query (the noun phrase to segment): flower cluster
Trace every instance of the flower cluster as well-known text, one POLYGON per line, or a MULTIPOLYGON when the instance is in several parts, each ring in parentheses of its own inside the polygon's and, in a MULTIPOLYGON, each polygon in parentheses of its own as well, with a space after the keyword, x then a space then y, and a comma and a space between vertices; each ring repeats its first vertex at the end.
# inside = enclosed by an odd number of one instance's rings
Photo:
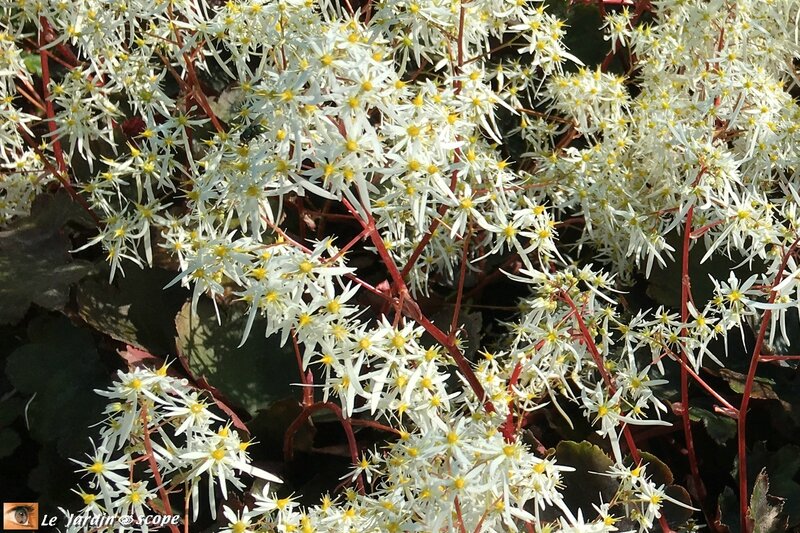
POLYGON ((32 89, 32 77, 23 60, 22 50, 17 43, 22 34, 14 33, 14 28, 0 25, 0 224, 5 224, 13 218, 28 213, 33 199, 53 178, 44 171, 44 163, 36 147, 29 146, 25 141, 25 135, 30 139, 33 134, 29 125, 36 121, 37 117, 20 109, 15 103, 19 85, 21 90, 32 89))
POLYGON ((88 479, 86 486, 75 491, 82 499, 84 506, 80 514, 100 516, 132 516, 143 522, 139 531, 147 531, 147 515, 154 513, 172 514, 166 494, 178 486, 191 496, 195 518, 199 511, 200 481, 206 478, 212 516, 216 513, 215 488, 219 487, 224 498, 230 488, 240 491, 247 486, 240 480, 243 473, 268 481, 281 483, 279 478, 251 465, 247 451, 251 441, 242 441, 237 431, 226 421, 214 412, 209 398, 188 385, 186 381, 169 376, 167 366, 155 370, 140 368, 127 373, 119 372, 119 380, 109 389, 96 392, 112 400, 106 410, 107 416, 100 431, 100 442, 86 461, 75 461, 88 479))

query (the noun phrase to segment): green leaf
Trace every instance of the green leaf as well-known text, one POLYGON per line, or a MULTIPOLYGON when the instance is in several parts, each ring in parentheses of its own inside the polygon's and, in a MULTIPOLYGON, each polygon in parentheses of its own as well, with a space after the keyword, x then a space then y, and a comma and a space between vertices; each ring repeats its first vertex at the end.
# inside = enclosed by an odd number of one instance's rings
POLYGON ((69 253, 71 245, 61 229, 69 222, 86 220, 79 208, 64 194, 39 196, 34 202, 30 216, 17 220, 6 231, 0 231, 0 302, 0 324, 15 323, 22 319, 32 303, 51 310, 59 310, 66 304, 69 294, 69 287, 91 271, 91 264, 83 261, 73 261, 69 253))
POLYGON ((698 407, 690 407, 689 412, 690 419, 696 422, 701 420, 710 437, 719 445, 723 445, 735 436, 737 430, 735 421, 729 417, 717 414, 698 407))
MULTIPOLYGON (((750 397, 756 399, 780 399, 771 386, 775 384, 776 381, 761 377, 756 377, 750 393, 750 397)), ((739 394, 744 393, 747 376, 726 368, 719 369, 720 377, 725 380, 733 391, 739 394)))
POLYGON ((684 506, 678 505, 670 501, 664 501, 662 511, 667 522, 673 529, 677 529, 692 518, 694 511, 686 506, 691 507, 692 503, 691 497, 686 489, 679 485, 670 485, 665 488, 665 494, 670 498, 684 504, 684 506))
MULTIPOLYGON (((556 448, 555 458, 559 464, 574 467, 574 471, 562 473, 564 487, 563 494, 566 505, 575 512, 580 508, 585 516, 591 516, 594 511, 592 505, 600 501, 610 502, 618 490, 619 483, 611 477, 599 475, 608 471, 614 463, 601 448, 587 441, 577 442, 564 440, 560 442, 556 448)), ((554 519, 557 514, 552 517, 548 516, 542 520, 554 519)))
POLYGON ((158 268, 141 269, 127 268, 124 276, 117 276, 109 286, 107 271, 81 281, 77 290, 78 313, 89 325, 119 341, 145 349, 154 354, 172 353, 176 334, 174 317, 180 310, 189 292, 177 285, 167 289, 163 289, 174 277, 174 273, 158 268))
MULTIPOLYGON (((75 472, 75 465, 65 459, 53 443, 45 443, 39 450, 36 467, 31 470, 28 475, 28 486, 38 494, 37 499, 41 509, 50 509, 55 510, 58 506, 73 508, 80 504, 80 497, 70 491, 80 483, 86 489, 85 480, 81 480, 80 475, 75 472)), ((75 458, 82 457, 81 455, 74 455, 75 458)))
MULTIPOLYGON (((650 453, 642 451, 640 454, 642 461, 646 466, 646 474, 651 477, 653 482, 657 484, 670 485, 674 482, 674 475, 670 469, 661 459, 650 453)), ((633 461, 628 455, 627 462, 633 466, 633 461)))
POLYGON ((762 469, 757 477, 753 488, 748 512, 749 516, 753 521, 753 533, 775 533, 782 532, 787 530, 787 517, 782 513, 783 507, 783 499, 774 497, 768 494, 769 486, 768 477, 766 473, 766 469, 762 469))
POLYGON ((178 354, 187 359, 190 370, 197 376, 203 376, 226 396, 253 414, 274 401, 297 393, 298 389, 290 385, 299 381, 299 373, 291 344, 281 347, 277 336, 265 337, 258 332, 265 330, 265 320, 256 319, 246 344, 239 347, 247 319, 247 307, 238 305, 218 306, 221 322, 217 322, 214 304, 208 298, 200 298, 196 314, 192 312, 190 302, 185 304, 176 318, 178 354))
POLYGON ((96 432, 87 428, 100 420, 105 401, 92 390, 105 387, 108 382, 107 371, 100 361, 91 334, 87 331, 75 327, 64 317, 35 319, 28 328, 31 342, 20 347, 9 356, 6 366, 6 375, 13 386, 19 391, 33 397, 28 408, 31 437, 40 442, 55 442, 63 457, 80 456, 89 445, 88 436, 96 432))
POLYGON ((32 53, 23 53, 22 58, 25 66, 29 73, 37 77, 42 77, 42 64, 40 55, 32 53))

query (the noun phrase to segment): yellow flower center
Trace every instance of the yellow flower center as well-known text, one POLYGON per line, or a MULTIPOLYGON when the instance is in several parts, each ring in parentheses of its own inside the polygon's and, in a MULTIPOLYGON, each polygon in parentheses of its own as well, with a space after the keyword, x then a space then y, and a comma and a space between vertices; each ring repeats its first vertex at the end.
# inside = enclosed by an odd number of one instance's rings
POLYGON ((211 457, 216 461, 221 461, 226 455, 226 451, 224 447, 221 447, 216 449, 211 453, 211 457))

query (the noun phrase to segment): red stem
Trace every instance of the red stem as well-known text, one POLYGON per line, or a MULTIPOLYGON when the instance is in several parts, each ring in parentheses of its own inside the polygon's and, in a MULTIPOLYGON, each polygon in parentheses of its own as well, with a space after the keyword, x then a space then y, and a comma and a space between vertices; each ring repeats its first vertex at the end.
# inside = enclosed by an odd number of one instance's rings
MULTIPOLYGON (((746 430, 747 411, 754 383, 758 364, 761 359, 760 355, 765 339, 768 325, 770 321, 771 309, 766 309, 762 318, 744 387, 742 400, 739 409, 739 416, 737 422, 737 441, 738 447, 740 526, 743 533, 752 532, 752 524, 748 517, 748 506, 746 430)), ((771 286, 768 302, 773 304, 777 294, 773 289, 781 280, 787 264, 800 239, 794 241, 782 259, 781 265, 771 286)))
POLYGON ((314 403, 313 384, 313 375, 310 370, 307 374, 303 368, 302 357, 297 339, 296 331, 292 327, 291 336, 301 382, 303 389, 303 406, 306 407, 314 403))
POLYGON ((45 103, 48 128, 52 137, 53 148, 56 160, 58 164, 60 172, 68 183, 67 168, 59 138, 56 135, 56 128, 53 103, 50 99, 49 88, 50 79, 49 60, 49 55, 44 48, 48 41, 46 34, 52 34, 52 30, 46 18, 41 16, 40 21, 42 28, 39 33, 40 56, 42 71, 42 93, 45 103))
MULTIPOLYGON (((148 424, 147 409, 146 402, 141 402, 141 416, 143 427, 144 443, 147 456, 147 460, 154 477, 154 480, 157 486, 159 495, 166 515, 173 516, 173 512, 171 506, 168 495, 164 487, 161 475, 156 462, 150 438, 148 424)), ((170 531, 173 533, 180 533, 176 524, 169 524, 170 531)))
MULTIPOLYGON (((437 210, 437 216, 432 222, 425 234, 412 253, 408 261, 400 273, 402 278, 405 279, 428 244, 441 223, 442 218, 449 208, 446 204, 441 204, 437 210)), ((454 192, 457 182, 458 174, 458 170, 453 170, 451 175, 450 190, 454 192)), ((460 159, 458 148, 455 153, 455 159, 454 163, 458 163, 460 159)))
MULTIPOLYGON (((680 354, 681 414, 683 429, 688 456, 691 475, 696 489, 696 495, 701 503, 705 503, 706 491, 699 470, 696 452, 694 445, 689 409, 688 387, 688 360, 685 348, 681 348, 680 354)), ((688 330, 687 325, 689 314, 688 304, 691 298, 689 263, 689 251, 692 228, 694 209, 692 204, 687 213, 684 225, 682 259, 681 298, 681 321, 683 325, 681 335, 684 339, 688 337, 688 330)), ((698 173, 694 183, 698 183, 705 170, 704 166, 698 173)))
POLYGON ((737 418, 739 411, 724 398, 720 395, 692 369, 686 365, 682 365, 682 368, 685 368, 687 373, 712 396, 718 401, 730 412, 730 416, 737 418))
POLYGON ((336 261, 348 251, 356 244, 368 235, 369 231, 365 228, 355 237, 332 257, 325 262, 328 263, 332 263, 336 261))
POLYGON ((184 533, 189 533, 189 508, 191 499, 186 496, 184 504, 184 533))
MULTIPOLYGON (((218 133, 224 133, 225 131, 212 109, 202 89, 193 64, 193 59, 188 53, 184 53, 183 56, 189 84, 192 90, 190 95, 201 107, 211 121, 214 127, 218 133)), ((174 25, 175 37, 179 47, 183 48, 183 43, 181 33, 177 25, 174 25)), ((173 16, 171 3, 168 9, 169 16, 171 22, 173 16)))
MULTIPOLYGON (((407 263, 403 268, 400 275, 400 279, 405 279, 428 244, 441 223, 441 219, 448 210, 448 206, 442 203, 437 210, 437 216, 433 221, 425 234, 412 253, 407 263)), ((466 10, 463 1, 460 5, 458 34, 457 39, 457 64, 453 70, 455 75, 460 75, 464 62, 464 45, 463 47, 466 10)), ((451 192, 454 192, 458 181, 458 170, 454 169, 451 175, 451 180, 449 186, 451 192)), ((460 80, 454 80, 454 91, 457 96, 462 90, 462 84, 460 80)), ((457 164, 461 158, 461 152, 460 148, 456 148, 454 152, 454 164, 457 164)))
POLYGON ((455 304, 452 316, 448 338, 451 342, 455 341, 456 334, 458 326, 458 322, 463 295, 465 282, 468 257, 469 246, 471 235, 471 231, 465 236, 464 240, 461 264, 455 304))
MULTIPOLYGON (((48 57, 66 68, 71 70, 81 63, 76 60, 74 63, 70 63, 59 57, 48 50, 40 50, 40 54, 43 53, 48 57)), ((57 48, 62 45, 57 45, 56 49, 57 48)))
MULTIPOLYGON (((46 113, 46 108, 39 95, 32 91, 30 92, 24 89, 17 83, 16 90, 20 94, 39 110, 46 113)), ((28 85, 27 83, 24 85, 28 85)))
MULTIPOLYGON (((508 404, 509 411, 507 415, 506 420, 501 427, 501 432, 506 442, 510 443, 513 442, 515 429, 514 420, 514 413, 513 409, 514 403, 512 399, 508 404)), ((522 368, 521 362, 518 362, 515 366, 509 379, 507 387, 510 393, 518 381, 522 368)))
POLYGON ((759 362, 780 361, 800 360, 800 355, 761 355, 759 358, 759 362))
POLYGON ((459 499, 457 496, 454 499, 454 505, 456 512, 457 521, 458 529, 460 533, 467 533, 465 523, 464 525, 463 516, 459 499))
POLYGON ((350 418, 351 425, 357 426, 370 427, 370 428, 386 432, 392 433, 398 436, 402 435, 402 432, 390 426, 385 425, 373 420, 367 419, 350 418))
POLYGON ((102 225, 101 221, 88 204, 84 198, 77 193, 66 176, 66 174, 62 174, 47 160, 47 156, 38 148, 34 139, 19 126, 17 130, 29 146, 38 156, 48 173, 58 180, 72 199, 76 201, 89 215, 98 227, 102 225))

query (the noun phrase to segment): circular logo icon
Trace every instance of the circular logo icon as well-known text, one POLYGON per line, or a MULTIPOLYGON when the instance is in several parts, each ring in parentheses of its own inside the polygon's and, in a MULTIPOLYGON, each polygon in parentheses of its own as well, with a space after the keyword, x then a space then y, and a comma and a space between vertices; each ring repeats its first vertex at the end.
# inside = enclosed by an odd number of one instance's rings
POLYGON ((132 516, 128 515, 123 515, 118 518, 118 523, 123 526, 128 526, 132 524, 134 520, 132 516))

